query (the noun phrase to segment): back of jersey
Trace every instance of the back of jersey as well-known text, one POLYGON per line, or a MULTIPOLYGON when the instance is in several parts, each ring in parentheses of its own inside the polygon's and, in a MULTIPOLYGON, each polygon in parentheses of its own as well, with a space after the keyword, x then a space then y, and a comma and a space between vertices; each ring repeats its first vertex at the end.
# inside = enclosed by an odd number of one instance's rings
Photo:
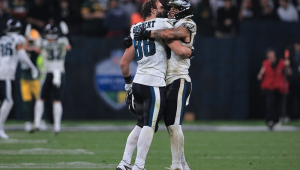
POLYGON ((58 71, 63 72, 65 71, 64 67, 64 63, 66 54, 66 46, 69 45, 69 40, 65 37, 60 37, 55 41, 51 42, 47 40, 43 40, 41 46, 42 51, 42 55, 44 59, 44 63, 45 69, 46 72, 51 73, 55 70, 60 70, 58 71))
POLYGON ((135 59, 137 60, 138 66, 136 74, 133 82, 136 83, 150 86, 161 87, 165 86, 165 79, 167 67, 167 61, 166 44, 160 39, 152 39, 144 40, 140 41, 134 40, 134 33, 140 31, 140 27, 144 27, 148 30, 155 30, 160 29, 173 28, 172 22, 168 19, 154 18, 156 19, 149 20, 145 22, 138 23, 132 26, 131 31, 131 37, 133 40, 133 44, 135 51, 135 59))
POLYGON ((19 44, 25 44, 25 39, 23 36, 19 35, 16 33, 12 33, 1 37, 0 42, 0 80, 9 79, 9 80, 13 80, 15 79, 15 75, 16 69, 19 59, 17 52, 16 46, 19 44))
MULTIPOLYGON (((188 74, 189 74, 188 68, 189 70, 190 66, 190 59, 184 59, 179 56, 174 52, 172 50, 171 54, 171 58, 168 61, 168 68, 167 72, 166 81, 167 85, 172 83, 175 80, 180 78, 184 78, 186 81, 191 82, 191 80, 188 74)), ((190 42, 185 42, 181 40, 180 41, 182 45, 188 47, 192 47, 194 42, 194 38, 196 34, 197 27, 195 22, 192 19, 186 18, 182 19, 179 20, 179 21, 175 23, 174 27, 176 28, 181 26, 187 28, 190 32, 190 42)))

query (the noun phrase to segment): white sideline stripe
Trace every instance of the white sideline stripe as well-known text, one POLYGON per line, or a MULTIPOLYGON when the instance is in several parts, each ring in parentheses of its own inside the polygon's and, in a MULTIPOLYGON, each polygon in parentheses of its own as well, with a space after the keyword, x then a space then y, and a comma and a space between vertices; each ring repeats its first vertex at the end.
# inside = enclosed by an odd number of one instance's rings
POLYGON ((89 152, 83 149, 73 149, 75 150, 67 149, 57 149, 39 148, 34 148, 30 149, 14 150, 0 150, 0 155, 75 155, 86 154, 91 155, 95 154, 93 152, 89 152))
POLYGON ((0 169, 4 169, 2 168, 9 169, 29 169, 27 168, 36 169, 109 169, 114 168, 118 165, 116 164, 98 164, 86 162, 63 162, 59 163, 17 163, 7 164, 9 163, 0 164, 0 169))
POLYGON ((48 143, 48 140, 44 139, 30 140, 32 139, 8 139, 6 140, 0 140, 0 144, 43 144, 48 143))
MULTIPOLYGON (((184 131, 222 131, 227 132, 225 131, 232 132, 265 132, 269 131, 267 127, 265 126, 218 126, 198 125, 182 125, 183 132, 184 131)), ((131 130, 135 127, 134 123, 133 125, 118 126, 110 125, 89 125, 67 126, 63 126, 61 127, 62 131, 76 132, 77 131, 133 131, 131 130)), ((282 132, 287 131, 294 132, 298 132, 300 131, 300 127, 292 126, 283 126, 277 127, 274 128, 274 131, 278 131, 282 132)), ((24 126, 22 125, 5 125, 5 130, 8 131, 24 131, 24 126)), ((159 124, 159 131, 167 131, 166 126, 165 128, 164 124, 159 124)), ((49 131, 52 131, 53 127, 49 125, 49 131)))

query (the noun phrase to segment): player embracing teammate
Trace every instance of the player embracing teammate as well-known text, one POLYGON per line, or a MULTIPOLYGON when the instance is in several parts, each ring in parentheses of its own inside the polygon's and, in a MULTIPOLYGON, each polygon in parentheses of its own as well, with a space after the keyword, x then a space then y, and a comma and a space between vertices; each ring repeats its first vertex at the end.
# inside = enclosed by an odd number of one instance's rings
MULTIPOLYGON (((188 170, 190 169, 185 160, 184 151, 184 138, 181 126, 185 107, 188 103, 191 90, 191 79, 188 74, 188 70, 190 66, 190 58, 194 56, 195 52, 192 47, 196 30, 196 24, 190 19, 193 16, 190 2, 187 0, 173 0, 168 3, 169 10, 168 13, 168 19, 156 19, 143 15, 145 22, 136 24, 131 28, 131 38, 133 38, 132 34, 134 34, 133 46, 130 46, 130 38, 125 38, 124 43, 128 48, 121 61, 121 69, 126 82, 125 88, 130 94, 131 88, 131 80, 129 66, 126 66, 131 62, 133 53, 138 62, 138 66, 137 73, 133 81, 132 92, 134 101, 131 107, 135 109, 138 119, 137 125, 128 137, 122 161, 118 166, 116 170, 124 170, 131 169, 131 157, 137 145, 137 156, 133 170, 144 169, 146 156, 152 141, 155 127, 161 115, 164 114, 165 125, 167 126, 171 142, 172 161, 171 170, 188 170), (158 50, 158 44, 163 40, 171 49, 171 56, 166 60, 167 52, 167 47, 164 51, 158 50), (156 25, 169 25, 163 29, 156 25), (164 65, 165 59, 168 66, 164 65)), ((158 1, 150 0, 143 5, 142 14, 144 14, 148 7, 152 17, 154 17, 152 14, 159 11, 162 6, 158 1), (155 6, 149 4, 154 2, 158 4, 155 6)))

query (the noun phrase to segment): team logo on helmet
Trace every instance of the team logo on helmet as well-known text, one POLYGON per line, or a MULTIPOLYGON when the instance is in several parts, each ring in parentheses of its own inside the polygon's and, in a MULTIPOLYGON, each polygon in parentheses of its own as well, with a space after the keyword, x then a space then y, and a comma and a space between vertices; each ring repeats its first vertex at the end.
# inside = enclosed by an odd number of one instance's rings
MULTIPOLYGON (((95 87, 99 95, 106 103, 109 106, 115 110, 119 110, 125 107, 126 106, 125 99, 127 93, 124 88, 125 84, 125 83, 120 67, 120 61, 124 52, 124 50, 120 50, 118 49, 111 52, 111 56, 107 59, 98 63, 95 68, 95 87)), ((130 66, 130 70, 133 77, 134 76, 136 72, 137 64, 136 62, 131 62, 130 66)))

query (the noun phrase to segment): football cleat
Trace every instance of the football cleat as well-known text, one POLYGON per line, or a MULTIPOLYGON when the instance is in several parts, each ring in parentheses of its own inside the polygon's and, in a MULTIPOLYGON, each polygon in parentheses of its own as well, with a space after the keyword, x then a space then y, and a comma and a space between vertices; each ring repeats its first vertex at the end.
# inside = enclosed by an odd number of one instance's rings
POLYGON ((32 123, 30 122, 25 122, 24 129, 26 132, 31 132, 33 129, 32 123))
POLYGON ((189 165, 187 162, 182 162, 182 164, 183 170, 190 170, 189 165))
POLYGON ((133 170, 147 170, 144 168, 140 168, 136 165, 134 165, 132 169, 133 170))
POLYGON ((132 166, 124 161, 123 159, 117 167, 116 170, 131 170, 132 168, 132 166))
POLYGON ((176 165, 171 165, 171 167, 170 168, 166 167, 165 169, 174 170, 183 170, 183 167, 180 165, 178 165, 174 166, 176 165))
POLYGON ((9 139, 9 136, 5 133, 3 129, 1 129, 0 132, 0 138, 5 139, 9 139))

